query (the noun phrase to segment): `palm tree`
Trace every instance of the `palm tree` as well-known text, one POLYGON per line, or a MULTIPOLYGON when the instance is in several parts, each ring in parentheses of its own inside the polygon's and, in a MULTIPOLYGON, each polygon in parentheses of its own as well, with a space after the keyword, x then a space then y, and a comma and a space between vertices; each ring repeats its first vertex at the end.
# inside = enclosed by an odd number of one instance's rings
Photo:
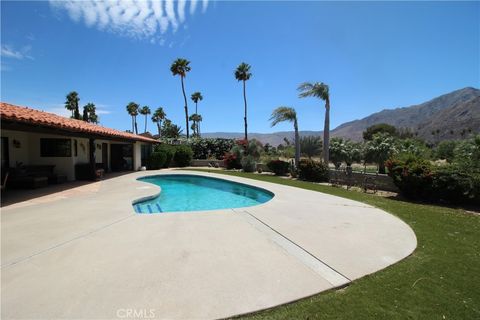
POLYGON ((73 91, 66 96, 65 108, 70 111, 72 112, 72 114, 71 118, 80 120, 79 105, 80 98, 79 97, 77 92, 73 91))
POLYGON ((200 137, 199 125, 202 120, 202 116, 201 115, 194 113, 196 114, 192 114, 189 119, 191 120, 189 121, 193 121, 192 128, 193 132, 194 131, 193 135, 197 137, 200 137))
POLYGON ((158 135, 161 136, 161 131, 162 121, 166 119, 166 114, 163 109, 162 107, 158 107, 153 114, 152 118, 151 118, 153 122, 157 124, 158 135))
MULTIPOLYGON (((191 95, 191 99, 195 104, 195 114, 198 114, 198 102, 203 100, 203 97, 201 93, 199 92, 195 92, 191 95)), ((197 129, 199 129, 199 124, 195 123, 194 124, 197 129)))
POLYGON ((180 75, 181 81, 182 91, 184 99, 185 116, 186 124, 187 139, 189 138, 188 113, 188 107, 187 100, 185 92, 184 84, 184 80, 183 80, 186 75, 191 69, 189 65, 190 61, 187 60, 182 58, 177 58, 172 64, 170 68, 171 73, 172 72, 173 76, 180 75))
POLYGON ((242 62, 237 68, 235 72, 235 78, 239 81, 243 81, 243 85, 244 107, 244 131, 245 129, 244 138, 246 140, 248 140, 247 129, 247 107, 246 92, 245 85, 247 80, 249 80, 252 75, 250 71, 251 66, 249 64, 242 62))
POLYGON ((89 120, 87 121, 95 124, 98 124, 99 122, 98 116, 94 113, 93 113, 89 115, 89 120))
POLYGON ((322 144, 321 138, 316 136, 305 136, 300 138, 300 146, 301 154, 311 159, 314 156, 319 155, 321 154, 322 144))
POLYGON ((136 117, 138 114, 139 105, 138 104, 134 102, 130 102, 126 107, 126 109, 128 113, 132 118, 132 132, 138 134, 137 124, 136 119, 136 117))
POLYGON ((329 86, 321 82, 319 83, 317 82, 313 83, 305 82, 300 84, 297 91, 300 91, 299 98, 310 97, 315 97, 325 101, 325 117, 324 128, 323 151, 323 155, 324 161, 328 166, 329 160, 329 133, 330 119, 329 115, 330 111, 329 86))
POLYGON ((198 108, 197 106, 198 102, 203 100, 203 97, 201 93, 199 92, 195 92, 191 95, 191 99, 195 104, 195 113, 198 114, 198 108))
POLYGON ((144 132, 147 132, 147 116, 151 114, 151 111, 149 107, 147 106, 142 107, 139 111, 139 113, 145 116, 145 128, 144 132))
POLYGON ((173 139, 179 138, 182 132, 182 128, 172 123, 171 120, 167 119, 165 119, 162 127, 162 137, 169 138, 175 138, 173 139))
POLYGON ((96 114, 96 108, 95 104, 91 103, 87 103, 83 108, 83 121, 88 122, 94 123, 98 123, 98 117, 96 114))
POLYGON ((271 121, 271 125, 272 127, 281 122, 288 121, 293 122, 294 126, 295 134, 295 166, 298 167, 300 159, 300 146, 298 126, 297 117, 295 109, 290 107, 281 106, 277 108, 273 111, 271 116, 269 120, 271 121))

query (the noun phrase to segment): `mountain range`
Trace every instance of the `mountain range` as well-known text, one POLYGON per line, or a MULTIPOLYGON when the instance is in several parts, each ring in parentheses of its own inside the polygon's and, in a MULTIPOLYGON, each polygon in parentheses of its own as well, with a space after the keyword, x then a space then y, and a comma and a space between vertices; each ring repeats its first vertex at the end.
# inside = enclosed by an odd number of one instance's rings
MULTIPOLYGON (((391 109, 386 109, 372 114, 362 119, 347 122, 331 130, 331 137, 341 137, 361 142, 363 131, 370 126, 379 123, 386 123, 402 129, 408 129, 420 138, 430 142, 436 142, 444 140, 465 138, 480 133, 480 90, 472 87, 468 87, 439 96, 421 104, 391 109)), ((249 133, 249 138, 258 140, 265 144, 276 146, 283 143, 285 138, 292 141, 294 135, 292 131, 269 133, 249 133)), ((214 133, 203 133, 202 137, 213 138, 234 138, 239 139, 243 137, 243 133, 212 132, 214 133)), ((300 136, 323 136, 322 131, 300 131, 300 136)))

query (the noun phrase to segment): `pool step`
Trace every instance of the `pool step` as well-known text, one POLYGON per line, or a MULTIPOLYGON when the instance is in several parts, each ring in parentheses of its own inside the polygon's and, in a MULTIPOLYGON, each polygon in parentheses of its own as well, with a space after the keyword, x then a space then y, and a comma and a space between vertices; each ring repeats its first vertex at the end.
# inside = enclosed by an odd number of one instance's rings
POLYGON ((158 203, 152 204, 143 204, 139 203, 134 205, 135 212, 142 214, 153 214, 162 213, 163 211, 158 203))

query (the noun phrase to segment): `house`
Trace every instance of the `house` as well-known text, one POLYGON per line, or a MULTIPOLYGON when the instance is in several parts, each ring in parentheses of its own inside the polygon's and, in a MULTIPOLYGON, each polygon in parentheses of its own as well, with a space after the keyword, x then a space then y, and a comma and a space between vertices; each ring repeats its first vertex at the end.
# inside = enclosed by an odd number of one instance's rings
POLYGON ((101 168, 106 172, 132 170, 138 170, 145 162, 152 149, 152 145, 158 142, 152 138, 108 128, 79 120, 67 118, 54 114, 33 109, 0 102, 1 132, 1 161, 2 173, 6 168, 33 167, 51 167, 54 173, 70 180, 74 180, 79 177, 82 170, 93 177, 96 171, 101 168))

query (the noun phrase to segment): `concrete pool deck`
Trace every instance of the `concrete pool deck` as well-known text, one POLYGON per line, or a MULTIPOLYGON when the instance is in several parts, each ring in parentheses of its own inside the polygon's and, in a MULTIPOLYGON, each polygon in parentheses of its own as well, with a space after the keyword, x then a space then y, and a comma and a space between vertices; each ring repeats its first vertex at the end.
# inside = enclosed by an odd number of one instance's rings
POLYGON ((158 186, 135 180, 139 177, 172 172, 167 170, 132 173, 86 185, 65 192, 2 207, 1 214, 1 319, 45 318, 96 319, 133 318, 134 314, 153 319, 200 319, 221 318, 268 308, 346 284, 351 281, 384 268, 408 256, 416 248, 416 238, 409 226, 396 217, 369 205, 317 192, 254 180, 211 173, 174 171, 179 174, 207 175, 262 187, 276 194, 272 200, 262 205, 240 209, 229 209, 207 212, 135 214, 131 201, 158 193, 158 186))

